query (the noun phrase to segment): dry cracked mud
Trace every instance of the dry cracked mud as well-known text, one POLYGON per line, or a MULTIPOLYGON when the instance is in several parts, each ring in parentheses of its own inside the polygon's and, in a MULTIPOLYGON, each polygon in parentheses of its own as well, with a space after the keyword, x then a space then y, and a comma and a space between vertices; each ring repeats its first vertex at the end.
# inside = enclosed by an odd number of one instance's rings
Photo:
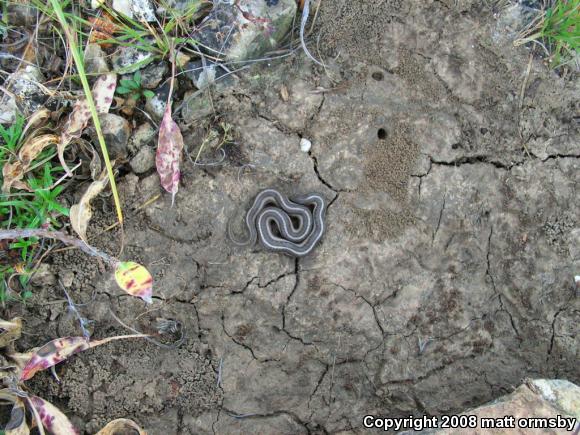
MULTIPOLYGON (((130 212, 161 192, 156 174, 126 175, 121 185, 127 212, 123 257, 142 262, 155 276, 155 299, 151 306, 121 294, 110 276, 78 252, 67 251, 52 259, 58 268, 75 272, 73 286, 80 301, 94 299, 85 311, 99 337, 123 331, 109 315, 109 308, 132 326, 149 331, 156 318, 177 319, 186 327, 186 343, 175 351, 136 341, 119 342, 80 354, 59 367, 60 384, 43 372, 31 386, 66 411, 90 434, 114 417, 132 417, 152 434, 311 433, 357 433, 366 414, 397 416, 459 412, 503 395, 529 377, 560 378, 579 383, 577 326, 580 321, 580 307, 573 277, 580 269, 580 168, 579 81, 560 77, 533 57, 528 75, 529 52, 514 48, 498 26, 499 2, 455 1, 361 1, 323 1, 317 23, 320 44, 312 51, 327 62, 326 70, 315 66, 302 55, 250 70, 232 92, 215 99, 216 110, 233 126, 237 145, 223 165, 194 167, 187 161, 174 207, 168 194, 137 212, 130 212), (328 199, 327 233, 313 255, 297 260, 255 249, 237 249, 225 239, 227 221, 241 215, 257 191, 272 185, 288 193, 318 191, 328 199), (299 151, 302 136, 313 142, 310 154, 299 151), (281 99, 281 85, 288 87, 289 101, 281 99)), ((27 326, 31 345, 67 333, 77 333, 62 303, 34 309, 27 326)), ((112 230, 96 239, 96 245, 116 254, 121 233, 112 230)), ((93 236, 115 220, 111 213, 100 213, 93 236)), ((43 290, 38 300, 63 298, 58 288, 43 290)), ((185 136, 189 149, 200 144, 194 130, 185 136)))

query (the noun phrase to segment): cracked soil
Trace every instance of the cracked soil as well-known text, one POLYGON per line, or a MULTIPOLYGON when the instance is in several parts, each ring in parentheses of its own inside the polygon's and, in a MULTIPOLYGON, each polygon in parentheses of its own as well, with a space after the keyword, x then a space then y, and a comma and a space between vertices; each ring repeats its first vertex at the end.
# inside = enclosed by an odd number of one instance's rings
MULTIPOLYGON (((142 263, 155 275, 155 298, 152 307, 119 293, 111 276, 78 252, 66 251, 52 258, 56 267, 76 273, 73 283, 82 301, 96 295, 87 312, 99 337, 123 331, 109 316, 109 307, 132 326, 148 331, 156 318, 177 319, 186 326, 186 343, 177 350, 160 349, 147 342, 117 342, 82 353, 57 368, 62 384, 43 372, 32 384, 34 390, 60 407, 90 434, 116 416, 133 418, 151 434, 314 433, 358 432, 365 414, 392 416, 452 413, 482 404, 513 390, 525 378, 560 378, 579 383, 577 326, 580 322, 580 305, 573 278, 580 271, 580 167, 579 80, 559 77, 534 58, 527 78, 529 51, 511 46, 511 40, 498 29, 499 2, 460 1, 340 0, 322 2, 312 51, 327 61, 327 70, 315 66, 302 55, 251 69, 231 92, 215 97, 216 110, 233 126, 238 147, 221 166, 193 167, 187 160, 174 208, 168 195, 131 215, 131 211, 161 191, 157 175, 125 175, 121 187, 127 214, 123 256, 142 263), (300 260, 231 245, 225 237, 228 220, 241 214, 258 191, 272 185, 288 193, 318 191, 329 200, 326 235, 313 254, 300 260), (301 136, 314 143, 309 154, 299 150, 301 136), (288 102, 279 97, 282 84, 288 88, 288 102)), ((78 334, 62 303, 31 308, 28 339, 33 346, 64 334, 78 334)), ((97 246, 117 254, 120 232, 114 230, 95 238, 97 246)), ((102 213, 92 231, 97 234, 115 219, 111 213, 102 213)), ((39 300, 62 299, 57 287, 40 292, 39 300)), ((186 144, 198 140, 185 132, 186 144)))

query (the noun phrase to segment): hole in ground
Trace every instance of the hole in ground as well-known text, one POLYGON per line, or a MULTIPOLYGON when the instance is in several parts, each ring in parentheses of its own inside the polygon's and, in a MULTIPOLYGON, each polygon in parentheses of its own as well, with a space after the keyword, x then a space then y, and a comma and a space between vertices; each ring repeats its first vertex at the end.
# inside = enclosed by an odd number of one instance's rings
POLYGON ((387 133, 386 129, 382 128, 379 128, 377 134, 378 139, 383 140, 385 140, 387 137, 387 133))
POLYGON ((382 81, 384 78, 384 74, 382 72, 378 71, 377 72, 373 72, 371 76, 374 80, 378 81, 382 81))

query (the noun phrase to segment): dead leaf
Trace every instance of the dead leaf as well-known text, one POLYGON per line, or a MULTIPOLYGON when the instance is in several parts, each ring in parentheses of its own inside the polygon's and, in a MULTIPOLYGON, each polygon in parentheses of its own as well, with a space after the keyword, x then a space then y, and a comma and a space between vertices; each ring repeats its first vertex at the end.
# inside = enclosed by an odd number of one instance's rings
POLYGON ((18 396, 15 396, 14 404, 11 411, 10 419, 6 425, 4 429, 5 431, 5 435, 29 435, 30 431, 26 421, 26 411, 24 403, 18 396))
POLYGON ((120 434, 137 432, 140 435, 147 435, 147 433, 142 429, 133 421, 129 419, 120 418, 110 422, 95 435, 118 435, 120 434))
POLYGON ((93 147, 92 152, 92 156, 91 161, 89 165, 92 180, 96 180, 102 169, 102 165, 100 157, 98 153, 93 147))
POLYGON ((96 197, 105 188, 109 181, 107 169, 105 169, 95 181, 91 183, 81 198, 78 204, 74 204, 70 209, 69 216, 72 227, 84 242, 87 243, 86 233, 88 226, 88 224, 92 216, 92 211, 90 201, 96 197))
POLYGON ((25 365, 19 380, 24 381, 31 379, 37 372, 47 369, 65 360, 69 357, 84 350, 91 348, 116 340, 128 338, 139 338, 146 337, 149 335, 143 334, 128 335, 116 336, 88 342, 84 337, 66 337, 53 340, 33 351, 29 360, 25 365))
POLYGON ((108 40, 113 38, 115 33, 119 31, 120 27, 118 24, 114 23, 112 18, 109 14, 105 12, 102 17, 90 17, 89 21, 92 25, 89 42, 98 44, 104 48, 108 48, 112 45, 103 41, 108 40))
POLYGON ((20 160, 24 166, 23 171, 27 172, 29 166, 32 162, 48 145, 53 144, 59 144, 59 136, 52 134, 45 134, 39 136, 33 137, 27 140, 22 146, 18 154, 20 160))
MULTIPOLYGON (((91 112, 86 97, 75 103, 73 110, 69 116, 63 127, 59 143, 57 149, 60 162, 63 167, 69 175, 72 175, 64 159, 64 150, 73 139, 79 138, 91 117, 91 112)), ((107 113, 112 103, 116 86, 116 73, 109 73, 103 75, 98 78, 93 86, 92 94, 98 114, 107 113)))
POLYGON ((2 192, 9 193, 11 188, 22 189, 30 191, 30 188, 22 180, 25 174, 29 169, 32 162, 43 150, 47 146, 51 144, 58 144, 59 139, 58 136, 51 134, 45 134, 28 139, 21 147, 18 156, 18 160, 13 162, 5 163, 2 171, 4 180, 2 188, 2 192))
POLYGON ((99 77, 95 83, 92 91, 96 109, 99 114, 108 113, 112 103, 116 87, 117 77, 115 73, 108 73, 99 77))
POLYGON ((28 130, 35 128, 41 124, 44 121, 50 118, 51 112, 46 108, 41 108, 32 114, 28 119, 27 123, 22 132, 21 137, 26 137, 28 130))
POLYGON ((17 317, 9 321, 0 320, 0 328, 3 330, 0 334, 0 348, 5 347, 13 341, 17 340, 21 335, 22 323, 22 318, 17 317))
POLYGON ((168 103, 159 129, 159 133, 158 146, 156 156, 156 166, 160 179, 162 187, 168 192, 172 194, 172 206, 177 192, 180 178, 180 163, 184 144, 182 135, 178 126, 172 118, 171 113, 171 104, 168 103))
POLYGON ((287 87, 283 83, 280 89, 280 94, 281 98, 284 102, 288 102, 289 100, 289 92, 287 87))
POLYGON ((61 411, 55 406, 49 402, 37 396, 30 395, 29 398, 30 402, 38 413, 42 424, 48 431, 54 435, 72 435, 80 433, 73 425, 63 412, 61 411))
POLYGON ((115 278, 118 285, 125 291, 131 295, 142 298, 145 302, 150 303, 152 302, 152 287, 153 279, 149 271, 143 266, 134 262, 119 262, 115 271, 115 278))
POLYGON ((2 191, 5 193, 9 193, 11 188, 14 187, 21 189, 23 184, 22 179, 24 176, 23 166, 20 161, 16 161, 11 163, 9 162, 5 163, 2 169, 3 182, 2 191))

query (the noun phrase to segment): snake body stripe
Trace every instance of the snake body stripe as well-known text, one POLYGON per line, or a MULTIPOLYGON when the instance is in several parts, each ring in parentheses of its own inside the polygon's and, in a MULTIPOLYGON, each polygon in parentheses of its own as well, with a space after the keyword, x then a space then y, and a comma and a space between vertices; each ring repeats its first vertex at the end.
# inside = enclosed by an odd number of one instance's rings
POLYGON ((263 247, 268 250, 281 253, 295 257, 301 257, 309 254, 320 240, 324 232, 324 219, 326 204, 321 195, 315 193, 289 200, 275 189, 266 189, 258 194, 252 206, 247 212, 245 221, 249 234, 248 240, 242 242, 236 241, 232 236, 231 228, 228 227, 229 238, 238 246, 254 245, 258 239, 263 247), (296 218, 299 222, 296 228, 292 221, 292 217, 296 218), (272 230, 273 226, 277 228, 280 236, 274 234, 272 230), (313 213, 308 207, 314 205, 313 213))

